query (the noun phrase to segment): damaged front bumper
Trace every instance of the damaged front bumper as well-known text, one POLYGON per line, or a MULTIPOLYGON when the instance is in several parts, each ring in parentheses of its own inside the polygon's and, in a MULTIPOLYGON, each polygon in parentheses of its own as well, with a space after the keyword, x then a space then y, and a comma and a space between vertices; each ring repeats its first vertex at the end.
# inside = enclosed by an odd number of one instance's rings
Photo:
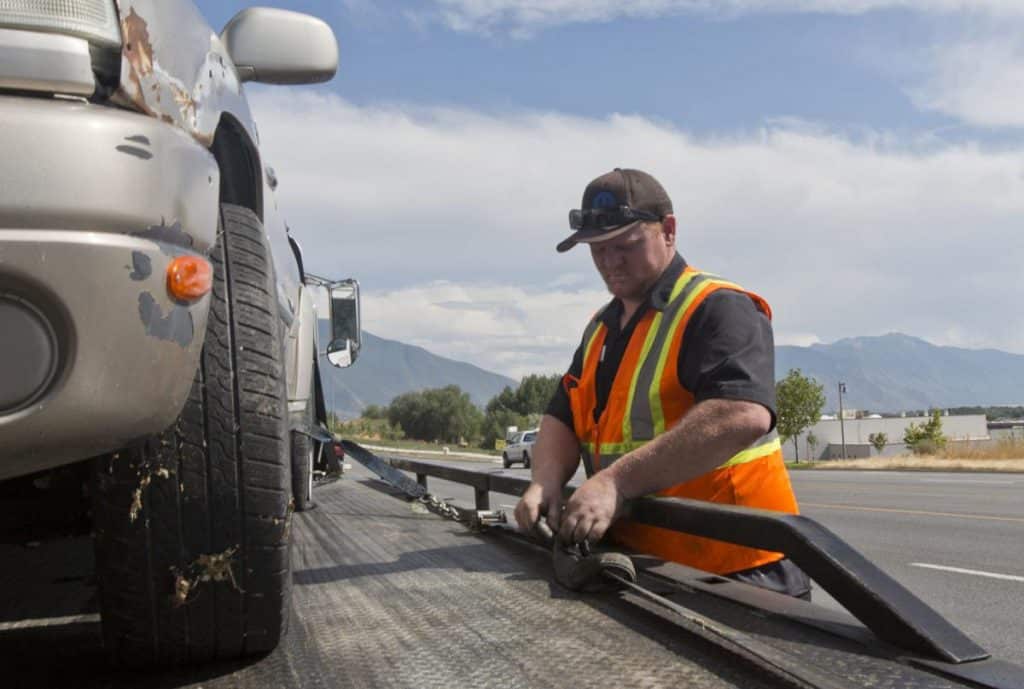
POLYGON ((179 129, 144 115, 79 102, 0 96, 0 218, 0 479, 46 469, 120 447, 135 439, 164 429, 174 421, 188 395, 203 344, 210 296, 189 304, 173 301, 166 289, 166 269, 171 260, 184 254, 207 255, 216 239, 220 174, 212 154, 179 129))

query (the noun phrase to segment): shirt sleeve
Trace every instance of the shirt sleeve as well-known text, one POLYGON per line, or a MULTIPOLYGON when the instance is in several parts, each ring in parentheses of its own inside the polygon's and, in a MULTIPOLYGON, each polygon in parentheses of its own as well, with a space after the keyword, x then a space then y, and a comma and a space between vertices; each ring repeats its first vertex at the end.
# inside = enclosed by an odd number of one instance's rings
POLYGON ((694 314, 687 326, 678 364, 680 383, 694 394, 695 402, 711 399, 729 399, 750 401, 763 405, 771 413, 771 428, 776 426, 776 400, 774 378, 774 348, 772 327, 769 319, 746 294, 731 290, 720 290, 709 295, 694 314))
MULTIPOLYGON (((546 409, 545 413, 559 419, 570 429, 574 429, 573 416, 569 397, 562 384, 556 386, 556 390, 546 409)), ((582 361, 583 353, 581 344, 577 349, 574 355, 568 374, 578 377, 582 374, 582 361)))

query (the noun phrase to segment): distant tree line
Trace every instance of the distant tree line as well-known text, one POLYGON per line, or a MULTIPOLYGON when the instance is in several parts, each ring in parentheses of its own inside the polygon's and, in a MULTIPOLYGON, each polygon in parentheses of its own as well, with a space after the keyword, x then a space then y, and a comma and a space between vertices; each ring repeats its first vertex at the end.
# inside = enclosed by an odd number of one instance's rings
POLYGON ((387 405, 367 405, 360 418, 337 424, 336 431, 355 437, 378 437, 384 439, 412 439, 429 442, 463 443, 493 448, 495 440, 504 438, 508 426, 515 426, 521 429, 536 426, 560 383, 561 376, 532 374, 524 377, 516 387, 506 386, 501 392, 490 399, 482 410, 472 403, 469 394, 454 385, 405 393, 395 398, 387 405))
POLYGON ((969 406, 965 407, 950 407, 948 412, 952 415, 970 415, 985 414, 987 421, 994 421, 1006 419, 1020 419, 1024 418, 1024 406, 969 406))

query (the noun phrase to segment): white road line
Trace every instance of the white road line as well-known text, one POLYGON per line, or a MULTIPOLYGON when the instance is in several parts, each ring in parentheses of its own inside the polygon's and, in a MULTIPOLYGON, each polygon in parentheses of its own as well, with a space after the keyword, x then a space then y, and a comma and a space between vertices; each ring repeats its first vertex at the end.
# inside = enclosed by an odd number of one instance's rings
POLYGON ((978 576, 1009 581, 1024 582, 1024 576, 1011 575, 988 572, 976 570, 925 563, 920 563, 914 562, 909 564, 912 566, 931 569, 978 576))

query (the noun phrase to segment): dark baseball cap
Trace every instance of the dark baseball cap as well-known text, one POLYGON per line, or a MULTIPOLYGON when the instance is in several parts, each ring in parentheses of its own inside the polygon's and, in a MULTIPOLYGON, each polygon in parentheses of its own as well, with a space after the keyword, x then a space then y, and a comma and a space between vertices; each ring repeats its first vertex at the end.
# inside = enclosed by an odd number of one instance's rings
POLYGON ((585 217, 600 213, 606 218, 619 218, 622 224, 614 223, 609 226, 603 222, 591 227, 585 222, 571 235, 557 245, 557 252, 566 252, 578 243, 590 243, 608 240, 627 232, 646 219, 634 220, 629 218, 634 214, 654 216, 658 219, 673 213, 672 203, 666 191, 654 177, 640 170, 617 168, 589 182, 585 190, 580 210, 571 213, 571 217, 585 217), (623 207, 628 210, 616 214, 623 207))

